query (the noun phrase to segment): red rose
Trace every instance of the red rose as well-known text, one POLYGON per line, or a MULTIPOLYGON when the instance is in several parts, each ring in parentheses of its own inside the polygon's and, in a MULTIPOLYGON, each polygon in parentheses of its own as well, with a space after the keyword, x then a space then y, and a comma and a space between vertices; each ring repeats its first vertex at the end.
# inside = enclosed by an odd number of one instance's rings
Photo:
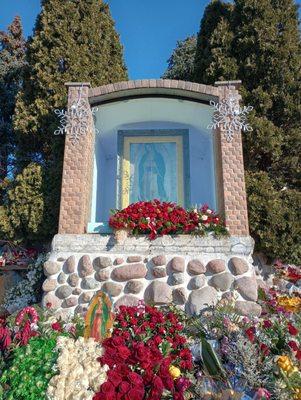
POLYGON ((294 336, 298 334, 298 332, 299 332, 297 328, 296 328, 290 323, 288 323, 288 330, 290 334, 294 336))
POLYGON ((134 386, 139 386, 143 387, 144 386, 143 379, 140 375, 134 372, 129 372, 131 373, 128 373, 127 377, 129 381, 134 386))
POLYGON ((118 349, 118 355, 124 360, 125 360, 129 357, 131 353, 129 349, 125 346, 120 346, 118 349))
POLYGON ((102 400, 111 400, 114 398, 115 394, 115 389, 112 383, 107 381, 102 384, 100 388, 100 393, 101 393, 105 396, 100 399, 102 400))
POLYGON ((298 346, 296 342, 294 341, 290 341, 289 340, 288 345, 293 351, 298 351, 298 346))
POLYGON ((124 394, 128 393, 131 388, 131 386, 128 382, 124 381, 122 381, 118 387, 117 389, 118 393, 123 394, 124 394))
POLYGON ((122 381, 122 379, 121 375, 117 373, 117 372, 113 370, 109 370, 107 373, 108 380, 112 383, 114 387, 118 386, 122 381))
POLYGON ((270 328, 270 326, 271 328, 273 324, 272 323, 270 320, 265 320, 263 323, 263 327, 266 329, 270 328))
POLYGON ((251 343, 253 343, 255 339, 255 328, 253 327, 249 327, 251 328, 248 328, 245 332, 247 336, 251 343))
POLYGON ((268 355, 270 352, 270 350, 268 346, 262 343, 260 346, 260 350, 262 351, 263 355, 268 355))
POLYGON ((133 388, 124 396, 124 400, 143 400, 144 396, 144 389, 141 389, 133 388))
POLYGON ((62 332, 63 329, 60 323, 58 322, 56 322, 51 325, 51 326, 53 330, 60 332, 62 332))

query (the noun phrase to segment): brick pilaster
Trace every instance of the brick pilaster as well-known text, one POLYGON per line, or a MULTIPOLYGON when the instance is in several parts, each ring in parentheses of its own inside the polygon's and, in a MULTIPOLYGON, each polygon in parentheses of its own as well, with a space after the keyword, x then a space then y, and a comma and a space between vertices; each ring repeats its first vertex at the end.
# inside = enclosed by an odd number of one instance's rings
MULTIPOLYGON (((219 184, 219 195, 221 202, 221 207, 224 211, 226 223, 229 229, 230 234, 236 236, 249 236, 248 216, 244 172, 243 155, 241 131, 237 130, 234 134, 232 141, 227 141, 225 133, 222 128, 216 131, 217 137, 217 149, 219 184)), ((239 102, 241 98, 237 89, 240 85, 240 81, 216 82, 219 92, 219 101, 230 96, 235 98, 239 102)))
MULTIPOLYGON (((88 118, 89 122, 86 134, 81 136, 78 142, 74 143, 70 135, 66 134, 65 143, 64 158, 61 195, 59 226, 59 233, 64 234, 66 233, 79 234, 85 233, 87 223, 89 218, 93 169, 94 141, 93 118, 91 112, 88 118)), ((88 94, 90 85, 89 83, 67 83, 68 91, 68 108, 78 99, 81 90, 81 97, 87 104, 87 110, 90 110, 88 94)))

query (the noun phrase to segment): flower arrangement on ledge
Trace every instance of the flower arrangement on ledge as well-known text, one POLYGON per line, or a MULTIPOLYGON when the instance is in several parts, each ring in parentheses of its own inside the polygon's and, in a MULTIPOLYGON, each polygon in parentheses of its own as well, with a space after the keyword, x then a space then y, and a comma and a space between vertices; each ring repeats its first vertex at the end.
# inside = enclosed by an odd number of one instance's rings
POLYGON ((180 206, 170 202, 162 202, 156 199, 151 201, 146 201, 134 203, 122 210, 113 210, 108 224, 115 230, 126 230, 134 235, 143 234, 147 234, 151 240, 159 236, 171 234, 193 234, 198 235, 213 234, 217 236, 228 235, 228 231, 218 215, 206 205, 198 208, 187 210, 180 206))
POLYGON ((205 309, 199 315, 190 317, 173 306, 155 307, 139 302, 137 306, 120 306, 112 315, 113 326, 104 333, 100 315, 105 316, 102 312, 104 303, 95 306, 92 300, 93 328, 87 337, 82 317, 62 318, 47 310, 31 307, 27 307, 15 315, 0 319, 0 400, 81 400, 280 400, 301 400, 301 341, 300 296, 297 292, 291 293, 281 291, 275 288, 260 291, 261 316, 257 317, 238 315, 235 306, 235 295, 231 294, 220 300, 216 306, 205 309))

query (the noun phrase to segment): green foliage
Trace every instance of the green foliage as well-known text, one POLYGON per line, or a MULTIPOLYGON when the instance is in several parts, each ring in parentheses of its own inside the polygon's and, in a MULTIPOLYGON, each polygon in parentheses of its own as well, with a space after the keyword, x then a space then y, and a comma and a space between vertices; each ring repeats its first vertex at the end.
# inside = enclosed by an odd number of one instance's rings
MULTIPOLYGON (((38 203, 36 209, 31 216, 22 219, 22 235, 31 232, 42 238, 50 237, 57 231, 62 167, 63 149, 64 139, 53 135, 59 123, 53 110, 66 107, 67 95, 64 83, 70 81, 90 82, 92 86, 96 86, 127 79, 127 74, 122 55, 122 47, 107 5, 100 0, 79 1, 75 0, 43 0, 42 5, 42 10, 37 19, 33 37, 29 40, 26 57, 27 65, 22 89, 18 96, 14 121, 14 125, 17 135, 19 171, 23 177, 23 168, 27 169, 31 161, 36 160, 36 180, 39 187, 34 196, 28 192, 23 194, 23 203, 34 201, 38 203)), ((20 222, 16 215, 10 220, 12 229, 19 238, 20 228, 20 222)), ((21 208, 21 216, 24 204, 17 203, 13 209, 21 208)))
POLYGON ((197 40, 196 41, 196 36, 192 36, 185 39, 186 40, 178 41, 177 45, 168 61, 168 67, 166 71, 163 76, 164 79, 187 80, 188 81, 192 80, 194 68, 194 61, 195 57, 197 40))
POLYGON ((41 400, 45 398, 49 380, 56 374, 54 367, 59 353, 55 352, 56 338, 35 337, 30 340, 27 346, 17 347, 13 350, 11 361, 9 365, 0 378, 0 384, 5 388, 9 387, 0 397, 1 400, 41 400))
POLYGON ((225 80, 234 79, 237 73, 238 66, 234 57, 231 51, 233 38, 233 33, 230 28, 233 6, 230 4, 213 0, 206 8, 201 23, 200 29, 197 40, 197 47, 195 59, 194 81, 212 85, 216 80, 225 80))
POLYGON ((5 236, 13 238, 19 241, 33 241, 36 239, 40 238, 40 229, 43 223, 44 204, 43 200, 43 196, 41 192, 43 182, 42 171, 42 167, 35 163, 31 163, 23 170, 21 174, 17 175, 15 179, 8 188, 7 194, 6 207, 0 208, 4 216, 3 220, 0 220, 0 230, 5 236))
POLYGON ((21 21, 19 17, 15 17, 12 23, 8 28, 7 32, 0 32, 0 117, 0 205, 3 204, 7 181, 3 181, 10 172, 11 174, 12 161, 11 159, 15 149, 15 138, 12 123, 12 118, 15 107, 16 97, 22 81, 22 75, 25 63, 25 41, 23 37, 21 21))
POLYGON ((247 184, 249 217, 251 234, 256 241, 257 249, 263 252, 273 258, 277 258, 296 264, 300 263, 301 257, 301 247, 300 243, 301 231, 301 195, 300 191, 287 189, 281 190, 275 188, 274 183, 266 172, 250 172, 246 174, 247 184))
POLYGON ((248 175, 247 186, 251 235, 256 239, 257 249, 264 251, 271 259, 277 255, 285 261, 301 262, 300 227, 300 193, 301 171, 300 163, 301 145, 300 121, 301 117, 301 47, 297 7, 293 0, 264 0, 260 1, 248 0, 236 0, 231 4, 217 0, 213 0, 206 8, 199 32, 195 63, 194 78, 197 82, 212 84, 219 80, 242 79, 241 91, 243 102, 255 106, 249 120, 254 132, 243 134, 243 140, 245 167, 248 175))

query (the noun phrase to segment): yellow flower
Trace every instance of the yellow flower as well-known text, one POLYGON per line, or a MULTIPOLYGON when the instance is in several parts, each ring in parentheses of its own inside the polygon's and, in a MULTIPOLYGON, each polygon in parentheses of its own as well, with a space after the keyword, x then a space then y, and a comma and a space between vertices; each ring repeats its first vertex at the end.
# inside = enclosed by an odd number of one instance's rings
POLYGON ((290 375, 296 372, 299 372, 298 368, 295 366, 293 364, 291 360, 288 356, 283 355, 283 356, 278 357, 277 362, 278 365, 280 369, 284 371, 287 375, 290 375))
POLYGON ((301 311, 301 298, 297 297, 291 297, 291 298, 287 296, 282 296, 277 299, 277 304, 285 309, 286 311, 291 312, 297 312, 301 311))
POLYGON ((169 368, 169 373, 173 379, 176 379, 180 377, 181 376, 181 372, 180 369, 172 365, 169 368))

